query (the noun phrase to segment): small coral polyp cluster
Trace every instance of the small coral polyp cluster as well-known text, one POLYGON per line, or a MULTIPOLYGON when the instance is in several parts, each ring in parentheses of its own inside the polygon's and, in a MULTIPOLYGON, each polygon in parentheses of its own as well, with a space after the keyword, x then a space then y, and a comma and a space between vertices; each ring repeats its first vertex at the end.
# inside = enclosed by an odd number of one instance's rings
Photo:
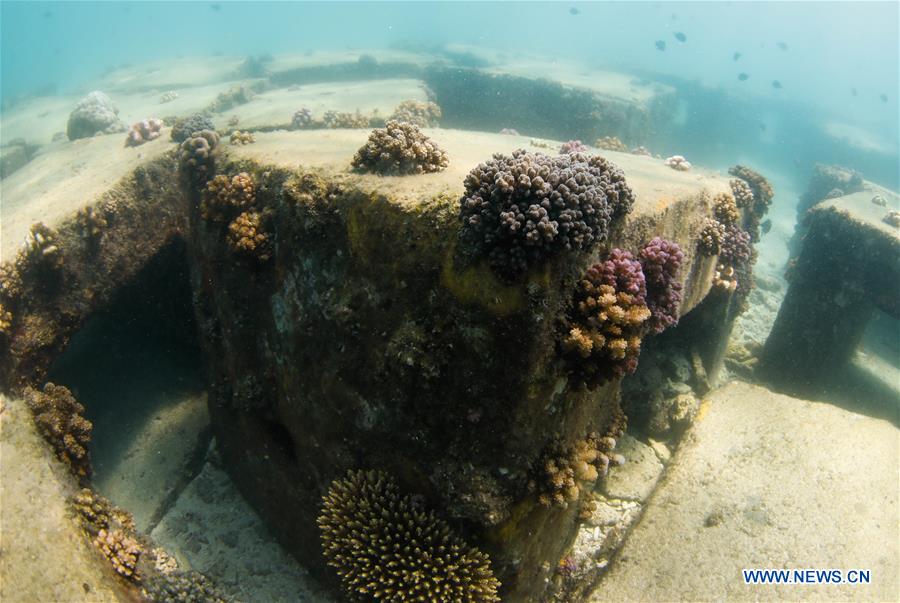
POLYGON ((725 235, 725 226, 717 220, 710 218, 705 218, 703 226, 700 234, 699 247, 702 254, 706 256, 714 256, 718 254, 721 248, 725 235))
POLYGON ((684 259, 684 255, 677 243, 656 237, 643 247, 639 253, 639 260, 645 277, 647 293, 646 301, 652 317, 646 324, 651 333, 658 333, 678 323, 678 311, 681 300, 682 285, 676 278, 684 259))
POLYGON ((39 431, 52 447, 61 461, 68 465, 76 476, 89 477, 92 471, 88 447, 91 441, 92 423, 82 416, 85 410, 66 387, 47 382, 41 391, 28 387, 25 392, 25 400, 32 412, 39 431))
MULTIPOLYGON (((741 198, 738 202, 738 206, 747 208, 744 214, 743 228, 749 233, 752 241, 758 242, 760 237, 759 227, 761 219, 767 212, 774 196, 774 191, 767 179, 757 172, 745 166, 737 165, 729 169, 729 173, 742 181, 752 194, 752 199, 748 204, 746 194, 742 189, 740 193, 741 198)), ((733 190, 737 191, 736 187, 745 188, 738 185, 732 184, 733 190)), ((736 199, 739 192, 735 192, 736 199)))
POLYGON ((260 211, 244 211, 228 225, 228 244, 234 252, 253 257, 261 261, 267 261, 271 256, 271 251, 269 237, 263 224, 266 214, 260 211))
POLYGON ((386 175, 404 175, 437 172, 446 168, 449 163, 449 156, 437 144, 422 133, 415 124, 389 121, 384 128, 379 128, 372 131, 366 144, 358 150, 352 161, 352 167, 366 171, 386 175))
POLYGON ((406 100, 401 102, 389 118, 389 120, 411 123, 420 127, 432 127, 437 126, 442 114, 440 106, 433 102, 425 102, 413 100, 406 100))
POLYGON ((159 137, 163 126, 163 121, 156 118, 148 118, 135 123, 130 127, 126 137, 125 146, 138 146, 144 143, 159 137))
POLYGON ((559 153, 563 154, 584 153, 588 151, 587 147, 579 140, 570 140, 563 143, 559 149, 559 153))
POLYGON ((669 167, 677 171, 690 171, 693 165, 684 157, 680 155, 675 155, 665 159, 664 163, 669 167))
POLYGON ((215 126, 211 119, 202 114, 198 113, 184 119, 177 120, 173 125, 170 136, 173 141, 181 143, 185 141, 196 133, 204 131, 215 131, 215 126))
POLYGON ((503 277, 514 278, 540 262, 563 251, 589 251, 607 238, 612 223, 630 212, 634 197, 622 171, 604 158, 576 153, 552 157, 519 149, 511 155, 495 154, 492 160, 478 165, 466 177, 464 194, 460 201, 461 238, 466 252, 473 257, 485 257, 493 269, 503 277))
POLYGON ((606 476, 610 467, 624 464, 624 457, 613 452, 619 439, 625 434, 626 418, 621 409, 617 408, 606 434, 602 436, 596 432, 592 432, 566 450, 561 450, 558 444, 554 445, 549 452, 543 455, 534 479, 529 481, 529 490, 538 492, 538 501, 543 505, 549 507, 554 506, 564 508, 580 499, 582 492, 589 491, 597 480, 606 476))
POLYGON ((642 336, 645 330, 645 324, 652 316, 646 301, 646 281, 640 263, 627 251, 613 249, 605 261, 593 265, 577 285, 565 335, 562 340, 562 350, 567 359, 574 379, 592 389, 614 378, 633 373, 637 366, 642 336))
POLYGON ((395 480, 381 471, 350 471, 346 476, 333 481, 323 500, 322 510, 317 520, 320 529, 323 551, 328 564, 336 570, 346 594, 355 600, 360 597, 377 601, 450 601, 464 603, 485 603, 498 601, 499 581, 494 577, 488 556, 465 542, 451 530, 449 525, 408 495, 402 494, 395 480))
POLYGON ((725 227, 725 234, 719 254, 719 262, 713 282, 715 286, 727 291, 736 291, 743 295, 748 294, 753 285, 751 269, 755 254, 752 247, 750 234, 735 225, 725 227))
POLYGON ((207 177, 215 171, 215 152, 219 143, 219 136, 215 131, 203 130, 193 134, 182 143, 180 149, 180 166, 191 176, 201 181, 205 181, 207 177))
POLYGON ((369 118, 357 110, 356 113, 339 112, 331 110, 326 112, 323 116, 323 121, 326 127, 336 129, 340 128, 353 129, 365 128, 369 127, 369 118))
POLYGON ((741 213, 739 209, 734 196, 726 192, 717 195, 713 200, 713 215, 716 220, 726 227, 730 226, 739 225, 741 218, 741 213))
POLYGON ((605 136, 596 140, 594 144, 595 147, 606 150, 626 153, 630 151, 628 148, 617 136, 605 136))
POLYGON ((241 172, 231 177, 221 174, 216 176, 209 181, 203 191, 200 206, 200 214, 206 220, 220 222, 230 219, 238 210, 242 210, 251 206, 255 203, 256 195, 255 185, 252 177, 246 172, 241 172))
POLYGON ((252 132, 235 130, 230 134, 229 141, 231 145, 245 145, 257 142, 255 136, 252 132))
POLYGON ((313 118, 311 111, 307 108, 301 108, 292 115, 291 128, 295 130, 309 127, 312 124, 313 118))
POLYGON ((753 193, 747 183, 740 179, 731 179, 729 183, 738 208, 752 208, 753 204, 753 193))

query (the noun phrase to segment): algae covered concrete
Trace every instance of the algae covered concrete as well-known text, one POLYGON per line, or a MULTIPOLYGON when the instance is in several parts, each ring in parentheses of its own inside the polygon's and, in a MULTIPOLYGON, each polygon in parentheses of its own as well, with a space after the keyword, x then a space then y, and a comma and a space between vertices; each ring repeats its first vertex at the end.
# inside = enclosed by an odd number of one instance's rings
POLYGON ((874 311, 878 309, 896 319, 900 318, 900 229, 883 221, 886 215, 900 206, 900 199, 896 194, 866 182, 865 190, 819 203, 809 210, 803 218, 806 229, 801 252, 787 272, 790 285, 760 359, 760 371, 763 376, 791 393, 816 393, 831 386, 829 382, 850 364, 874 311), (882 199, 880 204, 872 202, 876 194, 882 199))
POLYGON ((0 396, 0 457, 2 461, 0 481, 0 600, 7 602, 57 601, 62 602, 109 602, 129 600, 123 587, 116 582, 106 561, 93 546, 68 507, 66 500, 78 489, 67 467, 57 460, 37 431, 24 400, 0 396))
POLYGON ((590 601, 701 601, 710 600, 895 601, 900 599, 900 554, 898 550, 898 457, 900 441, 897 428, 885 421, 856 414, 829 405, 787 397, 747 383, 733 382, 710 394, 642 517, 590 601), (870 585, 744 585, 741 570, 747 568, 871 569, 870 585))
MULTIPOLYGON (((590 393, 567 383, 556 349, 557 322, 569 301, 573 284, 596 257, 588 254, 558 257, 516 282, 502 282, 482 263, 465 265, 457 262, 458 202, 466 173, 494 152, 510 152, 525 142, 515 137, 431 128, 425 132, 450 154, 450 167, 441 173, 399 177, 357 174, 349 169, 353 153, 365 142, 366 131, 340 130, 259 133, 255 144, 228 149, 216 166, 220 173, 251 172, 257 183, 257 206, 270 214, 273 257, 267 263, 231 255, 221 227, 192 212, 189 248, 193 264, 198 318, 209 364, 211 417, 221 454, 240 491, 271 525, 285 546, 322 578, 331 576, 323 566, 315 523, 323 491, 348 469, 375 468, 391 471, 407 491, 423 497, 471 541, 489 552, 508 601, 540 601, 548 579, 576 535, 578 504, 564 510, 543 508, 527 485, 543 452, 554 445, 570 446, 591 431, 605 433, 619 409, 617 381, 590 393)), ((709 292, 712 260, 694 254, 694 242, 714 194, 729 189, 726 178, 708 171, 676 172, 653 158, 604 153, 623 168, 637 198, 634 209, 611 243, 634 250, 657 234, 673 239, 686 250, 684 313, 709 292)))

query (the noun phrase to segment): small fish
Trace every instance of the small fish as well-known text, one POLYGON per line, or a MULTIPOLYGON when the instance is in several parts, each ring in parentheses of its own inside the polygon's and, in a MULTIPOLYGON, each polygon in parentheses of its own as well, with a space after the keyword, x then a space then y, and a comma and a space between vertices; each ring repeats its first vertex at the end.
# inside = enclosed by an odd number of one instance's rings
POLYGON ((778 42, 777 45, 779 49, 783 51, 787 51, 788 50, 788 46, 786 43, 782 42, 778 42))
POLYGON ((580 10, 579 9, 575 7, 571 7, 569 10, 569 14, 573 16, 576 16, 580 14, 580 10))
POLYGON ((742 72, 737 76, 739 81, 746 81, 749 77, 750 76, 746 73, 742 72))
POLYGON ((759 127, 760 131, 765 132, 767 128, 766 124, 764 123, 759 123, 759 127))
POLYGON ((674 32, 674 37, 680 42, 684 43, 687 39, 687 37, 684 33, 680 32, 676 32, 675 34, 674 32))
POLYGON ((733 56, 733 61, 737 61, 741 58, 742 54, 739 52, 735 52, 733 56))
POLYGON ((217 3, 213 3, 209 5, 209 8, 214 11, 220 11, 222 7, 221 4, 217 3))
POLYGON ((856 88, 851 88, 851 93, 854 97, 858 96, 858 92, 856 88))
POLYGON ((52 17, 53 15, 53 13, 51 11, 47 10, 48 11, 44 11, 42 15, 44 19, 48 19, 52 17))
POLYGON ((772 223, 771 219, 767 219, 761 223, 760 227, 762 234, 766 234, 771 231, 772 223))
POLYGON ((879 97, 882 101, 882 102, 886 103, 888 102, 888 98, 886 94, 882 93, 879 97))
POLYGON ((779 80, 774 80, 772 83, 772 87, 776 89, 782 89, 783 87, 779 80))
POLYGON ((665 42, 661 40, 657 40, 655 43, 657 50, 661 51, 665 51, 666 49, 666 44, 665 42))

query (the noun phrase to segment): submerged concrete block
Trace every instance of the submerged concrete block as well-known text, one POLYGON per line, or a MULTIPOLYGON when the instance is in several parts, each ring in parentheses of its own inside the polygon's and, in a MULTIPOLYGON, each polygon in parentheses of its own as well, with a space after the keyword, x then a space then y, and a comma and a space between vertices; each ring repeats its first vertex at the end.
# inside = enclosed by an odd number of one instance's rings
POLYGON ((896 194, 868 184, 864 191, 821 202, 808 211, 804 219, 806 230, 802 250, 788 272, 790 285, 764 349, 759 368, 764 376, 793 392, 815 391, 846 368, 859 344, 867 323, 876 307, 895 318, 900 317, 900 230, 884 221, 884 216, 900 202, 896 194), (891 200, 888 207, 871 201, 876 194, 891 200))
MULTIPOLYGON (((548 448, 571 446, 591 432, 605 433, 618 413, 618 380, 590 392, 570 385, 557 353, 558 324, 577 280, 596 258, 588 254, 559 256, 512 283, 499 280, 485 264, 463 266, 455 259, 458 242, 458 202, 466 172, 494 152, 510 152, 508 137, 436 129, 427 132, 450 154, 450 167, 441 173, 401 177, 382 177, 349 173, 349 160, 368 134, 360 131, 322 131, 260 134, 256 144, 237 148, 219 166, 220 174, 249 173, 256 183, 257 207, 268 213, 269 260, 236 255, 229 249, 224 225, 192 213, 190 239, 199 322, 208 356, 211 417, 222 455, 241 492, 260 511, 284 545, 321 576, 326 576, 316 521, 328 485, 351 469, 378 469, 392 474, 405 490, 448 521, 469 543, 488 552, 505 600, 540 600, 548 580, 576 536, 579 503, 563 508, 542 506, 530 485, 548 448)), ((727 181, 707 172, 679 173, 650 158, 608 153, 623 168, 637 198, 633 213, 611 243, 635 251, 656 234, 678 241, 686 252, 684 314, 709 292, 712 260, 694 253, 694 241, 709 210, 708 196, 727 189, 727 181)))

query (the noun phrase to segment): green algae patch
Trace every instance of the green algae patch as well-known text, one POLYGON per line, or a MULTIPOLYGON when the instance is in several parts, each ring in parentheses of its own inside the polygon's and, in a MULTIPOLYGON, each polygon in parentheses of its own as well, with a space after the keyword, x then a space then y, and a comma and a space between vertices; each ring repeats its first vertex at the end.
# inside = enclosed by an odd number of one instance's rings
POLYGON ((484 262, 457 270, 454 264, 454 255, 452 247, 444 258, 441 274, 441 284, 455 296, 457 300, 463 303, 482 307, 495 316, 507 316, 521 310, 524 306, 524 296, 520 286, 506 285, 499 281, 488 266, 484 262))

